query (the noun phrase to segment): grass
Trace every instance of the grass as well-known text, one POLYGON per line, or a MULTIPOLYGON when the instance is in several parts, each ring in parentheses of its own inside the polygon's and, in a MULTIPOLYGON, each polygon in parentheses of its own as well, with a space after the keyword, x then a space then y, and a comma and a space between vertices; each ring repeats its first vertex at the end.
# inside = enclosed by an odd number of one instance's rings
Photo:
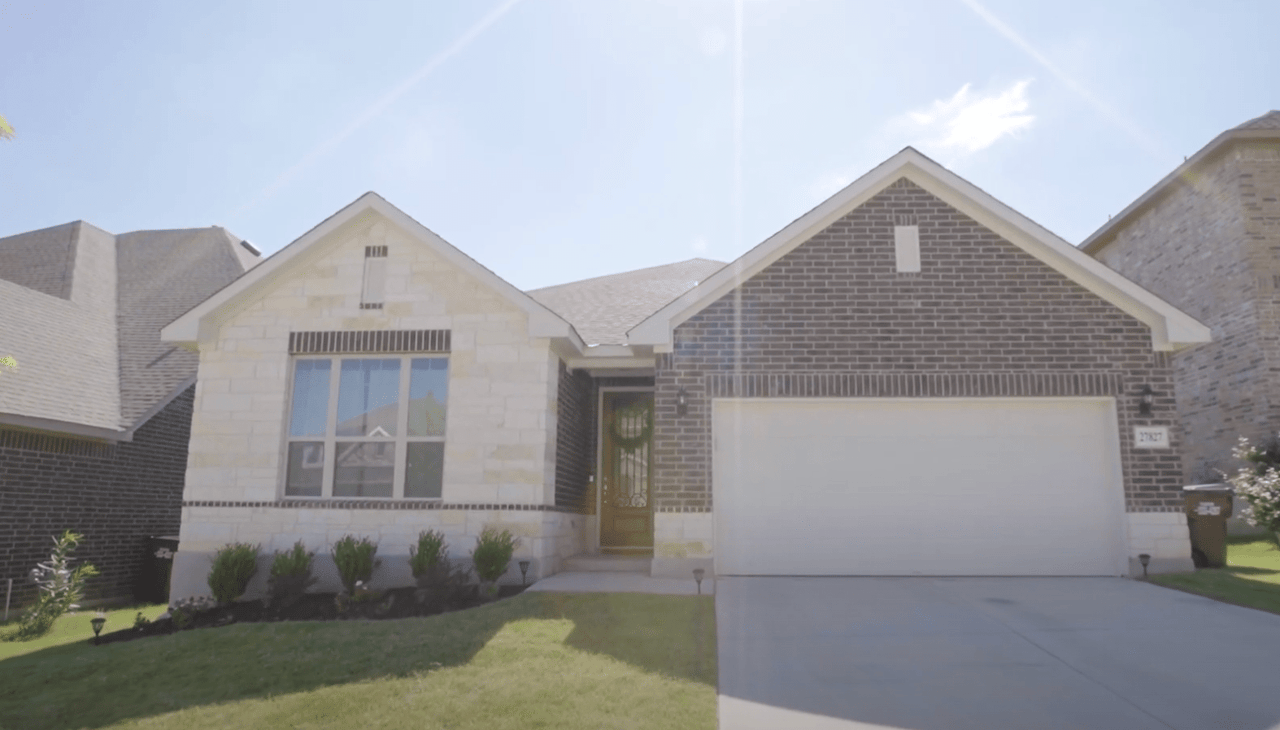
POLYGON ((1227 567, 1220 569, 1204 569, 1189 573, 1164 574, 1150 577, 1150 582, 1238 605, 1280 614, 1280 548, 1268 537, 1241 536, 1228 538, 1227 567))
POLYGON ((263 623, 181 632, 174 635, 95 647, 84 641, 54 645, 0 660, 0 728, 64 729, 79 728, 450 728, 714 728, 716 721, 715 615, 711 598, 630 594, 526 593, 485 607, 425 618, 385 621, 263 623))
MULTIPOLYGON (((96 614, 96 609, 87 609, 66 614, 58 619, 49 633, 42 637, 28 641, 4 641, 3 637, 15 628, 20 611, 11 611, 11 620, 5 624, 0 624, 0 661, 13 657, 28 654, 51 647, 79 641, 88 641, 94 636, 89 622, 96 614)), ((132 627, 136 614, 140 612, 148 619, 153 620, 167 609, 164 604, 139 605, 105 611, 107 621, 102 630, 103 634, 132 627)), ((0 676, 4 671, 0 667, 0 676)))

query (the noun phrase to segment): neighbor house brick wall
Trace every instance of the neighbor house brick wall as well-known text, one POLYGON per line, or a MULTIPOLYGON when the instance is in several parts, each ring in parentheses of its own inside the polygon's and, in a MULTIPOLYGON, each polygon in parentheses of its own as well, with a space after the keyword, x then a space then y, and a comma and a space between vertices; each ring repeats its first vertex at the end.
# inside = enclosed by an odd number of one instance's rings
POLYGON ((711 397, 729 395, 807 397, 945 397, 1111 396, 1116 399, 1126 501, 1129 511, 1172 511, 1180 508, 1181 468, 1168 355, 1153 351, 1150 329, 914 184, 901 179, 675 329, 674 352, 658 357, 655 445, 656 505, 659 513, 702 512, 711 509, 711 397), (902 219, 918 223, 922 272, 910 274, 895 271, 894 224, 902 219), (1132 440, 1135 425, 1170 426, 1172 450, 1134 450, 1132 440), (1135 396, 1148 383, 1159 394, 1151 417, 1137 417, 1135 396), (689 395, 688 415, 676 416, 676 395, 682 386, 689 395))
POLYGON ((1103 238, 1094 256, 1112 268, 1210 326, 1214 341, 1176 354, 1173 359, 1178 412, 1184 431, 1184 481, 1191 483, 1220 480, 1218 470, 1232 470, 1231 450, 1241 435, 1257 440, 1274 434, 1280 426, 1280 201, 1280 143, 1260 141, 1232 143, 1197 166, 1194 172, 1170 184, 1151 204, 1103 238))
POLYGON ((194 388, 189 388, 138 429, 132 441, 111 445, 51 435, 43 436, 17 431, 0 431, 0 591, 4 591, 4 579, 14 578, 14 606, 32 601, 37 591, 28 574, 37 562, 47 559, 52 547, 51 537, 69 529, 86 535, 75 557, 93 563, 102 574, 89 582, 88 598, 131 597, 143 559, 145 537, 178 534, 194 388))

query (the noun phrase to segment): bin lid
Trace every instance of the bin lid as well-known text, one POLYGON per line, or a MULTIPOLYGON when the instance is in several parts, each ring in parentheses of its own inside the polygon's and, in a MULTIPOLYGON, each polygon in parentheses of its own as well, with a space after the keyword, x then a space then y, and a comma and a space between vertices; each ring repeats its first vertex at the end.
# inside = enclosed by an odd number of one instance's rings
POLYGON ((1228 483, 1214 483, 1210 484, 1190 485, 1182 487, 1184 491, 1211 492, 1234 492, 1233 486, 1228 483))

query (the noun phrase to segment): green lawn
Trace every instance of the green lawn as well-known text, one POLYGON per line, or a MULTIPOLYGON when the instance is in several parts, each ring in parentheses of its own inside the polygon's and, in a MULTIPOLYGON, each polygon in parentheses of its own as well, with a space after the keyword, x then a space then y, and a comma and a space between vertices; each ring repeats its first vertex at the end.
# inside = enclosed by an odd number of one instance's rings
POLYGON ((1220 569, 1204 569, 1189 573, 1164 574, 1150 577, 1152 583, 1191 592, 1235 604, 1280 614, 1280 551, 1270 539, 1265 537, 1228 537, 1227 567, 1220 569))
MULTIPOLYGON (((711 598, 630 594, 575 594, 527 593, 480 608, 416 620, 247 624, 94 647, 87 640, 40 647, 28 653, 0 659, 0 728, 308 728, 685 728, 716 726, 715 612, 711 598)), ((89 613, 73 617, 71 628, 87 638, 89 613)))
MULTIPOLYGON (((91 638, 93 634, 90 621, 96 614, 96 610, 90 609, 70 613, 60 618, 48 634, 35 640, 19 642, 0 641, 0 660, 33 652, 50 647, 91 638)), ((141 612, 147 619, 153 619, 168 609, 163 603, 149 606, 135 606, 105 611, 107 620, 102 631, 104 634, 132 627, 137 613, 141 612)), ((11 611, 11 621, 7 624, 0 624, 0 639, 16 626, 20 611, 11 611)))

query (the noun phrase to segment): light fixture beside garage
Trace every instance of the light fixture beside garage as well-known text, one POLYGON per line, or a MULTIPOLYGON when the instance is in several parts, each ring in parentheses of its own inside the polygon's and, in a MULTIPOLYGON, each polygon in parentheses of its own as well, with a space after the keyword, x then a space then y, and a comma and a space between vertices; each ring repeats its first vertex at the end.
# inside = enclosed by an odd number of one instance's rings
POLYGON ((1138 411, 1139 415, 1146 416, 1151 415, 1154 398, 1154 392, 1149 384, 1145 384, 1139 394, 1138 404, 1139 406, 1138 411))
POLYGON ((688 395, 686 390, 682 385, 677 392, 676 399, 677 415, 682 416, 687 414, 688 410, 688 395))

